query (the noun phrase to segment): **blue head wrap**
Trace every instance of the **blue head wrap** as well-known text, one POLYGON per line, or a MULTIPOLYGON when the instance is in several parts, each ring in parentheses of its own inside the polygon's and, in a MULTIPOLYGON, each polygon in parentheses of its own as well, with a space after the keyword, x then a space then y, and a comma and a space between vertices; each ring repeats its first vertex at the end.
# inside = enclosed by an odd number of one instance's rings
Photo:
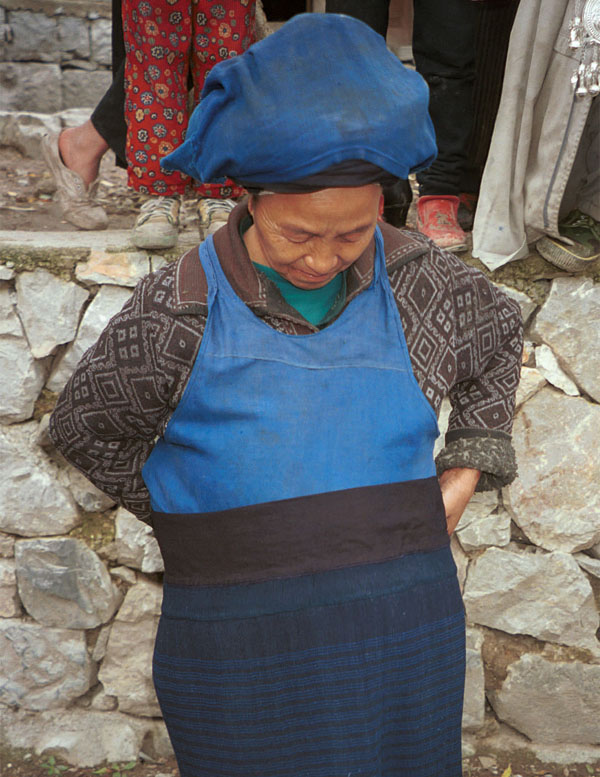
POLYGON ((200 102, 192 114, 184 143, 160 162, 165 170, 179 170, 203 182, 217 182, 229 177, 246 185, 296 181, 350 160, 363 160, 401 178, 430 165, 436 154, 435 135, 428 111, 428 89, 421 76, 405 67, 387 48, 383 38, 357 19, 335 14, 300 14, 270 36, 252 46, 244 54, 217 64, 207 76, 200 102))

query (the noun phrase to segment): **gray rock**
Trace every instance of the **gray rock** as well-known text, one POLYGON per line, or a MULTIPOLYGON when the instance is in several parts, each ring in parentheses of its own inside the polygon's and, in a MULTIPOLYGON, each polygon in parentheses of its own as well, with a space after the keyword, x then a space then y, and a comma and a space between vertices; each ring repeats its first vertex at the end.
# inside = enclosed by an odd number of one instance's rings
POLYGON ((600 457, 591 453, 596 451, 600 437, 600 407, 580 398, 567 397, 549 388, 544 388, 522 406, 516 415, 513 433, 513 442, 519 464, 519 476, 504 492, 504 502, 514 521, 534 544, 549 550, 573 552, 591 547, 600 541, 600 457))
POLYGON ((85 629, 94 628, 109 621, 119 605, 119 595, 104 564, 98 557, 82 540, 71 538, 17 540, 15 556, 19 594, 28 613, 43 625, 74 629, 85 629))
POLYGON ((21 615, 21 608, 17 590, 15 568, 15 563, 13 559, 0 559, 0 618, 13 618, 21 615))
POLYGON ((162 586, 143 578, 140 578, 134 587, 129 589, 116 617, 116 621, 130 623, 134 623, 160 616, 161 612, 162 598, 162 586))
POLYGON ((105 657, 111 628, 111 623, 102 627, 99 632, 91 654, 92 660, 98 663, 102 661, 105 657))
POLYGON ((521 374, 516 396, 516 407, 519 408, 525 402, 537 393, 547 382, 543 375, 537 369, 523 366, 521 369, 521 374))
MULTIPOLYGON (((167 758, 174 756, 173 748, 165 724, 163 720, 154 720, 149 723, 149 727, 147 737, 144 743, 144 747, 154 759, 167 758)), ((158 773, 155 777, 161 777, 158 773)))
MULTIPOLYGON (((90 117, 93 111, 89 108, 69 108, 61 111, 58 115, 59 118, 63 127, 76 127, 86 122, 90 117)), ((93 242, 88 244, 93 245, 93 242)))
POLYGON ((464 550, 469 551, 492 546, 506 546, 510 541, 510 515, 505 511, 494 512, 498 507, 498 496, 496 491, 475 493, 460 520, 456 530, 457 536, 464 550))
POLYGON ((116 286, 103 286, 87 309, 81 322, 76 339, 54 367, 47 384, 51 391, 61 391, 85 351, 94 344, 112 316, 118 312, 130 296, 130 291, 116 286))
POLYGON ((469 556, 464 552, 456 535, 456 533, 454 533, 451 538, 450 547, 455 564, 457 568, 457 575, 461 592, 463 591, 468 569, 469 561, 469 556))
POLYGON ((476 629, 467 627, 466 642, 466 664, 465 687, 462 727, 464 731, 477 731, 483 727, 485 719, 485 691, 484 670, 482 654, 483 635, 476 629))
POLYGON ((39 268, 33 271, 21 273, 18 277, 16 283, 18 312, 29 342, 32 354, 36 358, 42 358, 51 354, 58 345, 70 342, 75 337, 83 306, 90 293, 73 282, 64 281, 45 270, 39 268))
POLYGON ((112 77, 110 72, 106 70, 100 70, 89 72, 77 69, 63 71, 62 80, 62 109, 71 108, 92 107, 96 106, 112 82, 112 77))
POLYGON ((57 483, 57 468, 34 442, 39 424, 32 422, 12 427, 0 427, 0 461, 4 462, 0 470, 0 530, 26 537, 67 533, 81 522, 79 512, 69 492, 57 483))
POLYGON ((535 349, 535 354, 536 366, 541 375, 551 384, 562 391, 569 396, 579 396, 580 393, 576 385, 561 368, 551 348, 546 345, 541 345, 535 349))
POLYGON ((23 421, 32 417, 35 403, 44 384, 45 372, 43 365, 35 361, 30 352, 26 337, 17 338, 0 337, 0 422, 7 424, 23 421))
POLYGON ((96 710, 107 711, 117 710, 118 701, 115 697, 107 695, 103 688, 99 688, 94 694, 91 700, 91 708, 96 710))
POLYGON ((28 158, 41 159, 41 148, 40 144, 42 136, 47 133, 58 132, 61 126, 60 119, 54 114, 49 114, 25 112, 0 111, 0 144, 15 148, 28 158))
POLYGON ((0 558, 14 558, 14 553, 15 537, 11 535, 0 532, 0 558))
MULTIPOLYGON (((7 264, 0 264, 0 281, 9 281, 13 279, 15 275, 14 267, 10 266, 7 264)), ((5 111, 0 111, 0 126, 3 122, 5 116, 10 113, 5 111)))
POLYGON ((56 19, 45 14, 28 11, 10 11, 9 16, 9 23, 12 33, 12 39, 5 44, 6 60, 11 61, 59 62, 60 58, 60 49, 58 33, 58 27, 56 19))
POLYGON ((563 662, 547 659, 540 655, 526 654, 509 666, 507 676, 500 690, 488 692, 488 697, 498 717, 537 743, 571 743, 600 744, 600 666, 574 662, 563 662))
POLYGON ((0 104, 4 110, 12 110, 45 113, 54 113, 62 108, 61 78, 61 71, 58 65, 51 64, 0 62, 0 104))
POLYGON ((147 253, 135 251, 129 252, 113 252, 91 249, 87 262, 76 265, 76 278, 82 282, 89 284, 112 284, 120 286, 134 287, 142 278, 150 272, 150 261, 147 253))
POLYGON ((590 583, 573 558, 566 553, 521 552, 511 549, 490 548, 471 562, 463 596, 469 622, 486 626, 513 634, 526 634, 541 640, 585 648, 597 651, 599 646, 595 634, 600 622, 590 583))
POLYGON ((79 767, 95 767, 107 762, 112 764, 136 761, 145 737, 154 734, 154 723, 118 713, 76 708, 76 709, 45 712, 33 716, 22 711, 0 710, 0 724, 5 742, 12 747, 34 751, 37 755, 48 754, 79 767))
POLYGON ((434 458, 442 450, 445 444, 444 438, 448 427, 449 418, 452 408, 449 399, 446 397, 442 402, 438 418, 438 427, 440 433, 434 444, 434 458))
POLYGON ((5 286, 0 288, 0 336, 8 336, 18 338, 23 337, 23 330, 16 312, 16 295, 12 293, 8 287, 5 286))
POLYGON ((32 710, 44 710, 65 707, 89 690, 94 678, 94 667, 88 655, 84 633, 65 629, 52 629, 36 624, 13 619, 0 622, 0 676, 5 679, 0 685, 0 703, 32 710))
POLYGON ((117 697, 120 711, 142 716, 156 717, 161 716, 153 685, 151 668, 154 643, 158 622, 162 593, 161 586, 141 579, 127 594, 124 602, 111 628, 106 654, 98 676, 107 694, 117 697))
POLYGON ((91 23, 91 56, 94 61, 102 65, 111 66, 112 58, 112 26, 110 20, 100 19, 91 23))
POLYGON ((139 520, 131 513, 122 507, 118 509, 115 521, 115 544, 117 556, 117 561, 121 564, 138 569, 147 574, 164 571, 164 566, 158 544, 149 525, 139 520))
POLYGON ((70 465, 63 472, 65 473, 68 487, 75 500, 85 512, 102 512, 114 506, 115 503, 113 499, 98 489, 80 472, 70 465))
MULTIPOLYGON (((532 761, 537 758, 541 763, 573 767, 577 764, 584 764, 597 765, 600 761, 600 747, 589 745, 580 745, 563 743, 555 744, 543 744, 539 742, 533 742, 510 727, 503 724, 496 725, 496 731, 491 735, 486 737, 483 744, 480 740, 478 748, 481 752, 482 744, 490 752, 510 754, 519 752, 532 761)), ((548 777, 549 773, 545 773, 544 777, 548 777)))
POLYGON ((600 403, 600 351, 594 334, 600 330, 600 286, 585 278, 571 277, 554 279, 550 294, 538 314, 534 326, 533 334, 552 348, 561 366, 585 393, 600 403))
POLYGON ((593 558, 583 553, 578 553, 573 556, 582 569, 595 577, 600 578, 600 559, 593 558))
POLYGON ((64 59, 66 54, 85 59, 89 58, 91 52, 90 41, 90 35, 88 23, 82 19, 72 16, 63 15, 58 18, 58 34, 60 46, 59 50, 61 51, 64 59))
POLYGON ((137 581, 137 577, 136 572, 129 568, 124 566, 117 566, 119 567, 114 567, 109 570, 112 577, 122 581, 130 585, 134 585, 137 581))
POLYGON ((518 304, 521 311, 523 322, 526 323, 531 315, 537 307, 535 302, 525 293, 503 284, 495 284, 501 291, 518 304))
POLYGON ((12 293, 6 288, 0 288, 0 422, 7 424, 28 420, 32 415, 35 403, 44 384, 45 372, 43 366, 33 358, 21 324, 15 312, 12 293))

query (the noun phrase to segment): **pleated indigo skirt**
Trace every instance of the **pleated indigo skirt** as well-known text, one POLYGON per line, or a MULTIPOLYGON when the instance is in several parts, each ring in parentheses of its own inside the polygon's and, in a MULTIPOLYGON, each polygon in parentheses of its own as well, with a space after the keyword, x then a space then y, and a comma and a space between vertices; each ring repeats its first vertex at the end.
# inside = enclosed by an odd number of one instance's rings
MULTIPOLYGON (((327 510, 305 512, 307 542, 285 543, 286 519, 271 524, 273 532, 261 534, 260 506, 204 516, 155 516, 155 527, 167 568, 162 615, 157 636, 153 667, 156 692, 183 777, 458 777, 462 774, 460 742, 464 673, 464 612, 443 520, 423 520, 424 531, 389 516, 364 522, 364 548, 352 531, 353 515, 344 515, 340 525, 350 525, 351 543, 319 541, 319 521, 326 521, 327 510), (406 551, 386 559, 385 546, 406 551), (254 570, 244 566, 244 560, 258 558, 254 570), (252 539, 244 531, 252 525, 252 539)), ((285 507, 292 526, 298 523, 289 504, 285 507)))

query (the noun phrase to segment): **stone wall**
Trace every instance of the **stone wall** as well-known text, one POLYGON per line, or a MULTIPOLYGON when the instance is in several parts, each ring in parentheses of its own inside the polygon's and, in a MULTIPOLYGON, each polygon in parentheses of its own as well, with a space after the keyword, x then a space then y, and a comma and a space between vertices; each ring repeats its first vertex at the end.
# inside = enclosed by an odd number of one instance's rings
POLYGON ((0 0, 0 104, 3 110, 14 110, 45 113, 55 113, 69 108, 94 107, 111 83, 111 0, 93 0, 85 3, 80 0, 63 0, 59 3, 48 0, 0 0))
MULTIPOLYGON (((140 750, 165 754, 169 746, 152 687, 150 669, 152 644, 160 608, 162 559, 151 530, 90 485, 53 450, 46 433, 48 413, 79 357, 128 297, 138 278, 162 265, 166 258, 111 248, 48 253, 36 258, 6 247, 0 250, 0 612, 0 729, 9 745, 56 752, 76 765, 134 759, 140 750)), ((600 406, 600 351, 597 346, 600 310, 600 286, 591 278, 561 275, 534 256, 496 274, 507 292, 518 300, 527 323, 527 344, 514 431, 520 478, 502 493, 477 494, 462 519, 452 543, 463 589, 468 622, 467 683, 464 721, 466 752, 525 748, 550 761, 600 760, 600 647, 598 641, 600 590, 600 406)))

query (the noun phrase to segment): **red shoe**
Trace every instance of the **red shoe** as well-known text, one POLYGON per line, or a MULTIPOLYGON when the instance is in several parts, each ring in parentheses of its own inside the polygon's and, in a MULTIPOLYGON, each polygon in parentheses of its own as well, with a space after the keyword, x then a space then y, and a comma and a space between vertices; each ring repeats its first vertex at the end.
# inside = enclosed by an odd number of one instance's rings
POLYGON ((458 223, 458 215, 459 197, 450 195, 431 195, 418 197, 417 206, 417 230, 428 237, 441 248, 455 252, 467 251, 466 235, 458 223))

